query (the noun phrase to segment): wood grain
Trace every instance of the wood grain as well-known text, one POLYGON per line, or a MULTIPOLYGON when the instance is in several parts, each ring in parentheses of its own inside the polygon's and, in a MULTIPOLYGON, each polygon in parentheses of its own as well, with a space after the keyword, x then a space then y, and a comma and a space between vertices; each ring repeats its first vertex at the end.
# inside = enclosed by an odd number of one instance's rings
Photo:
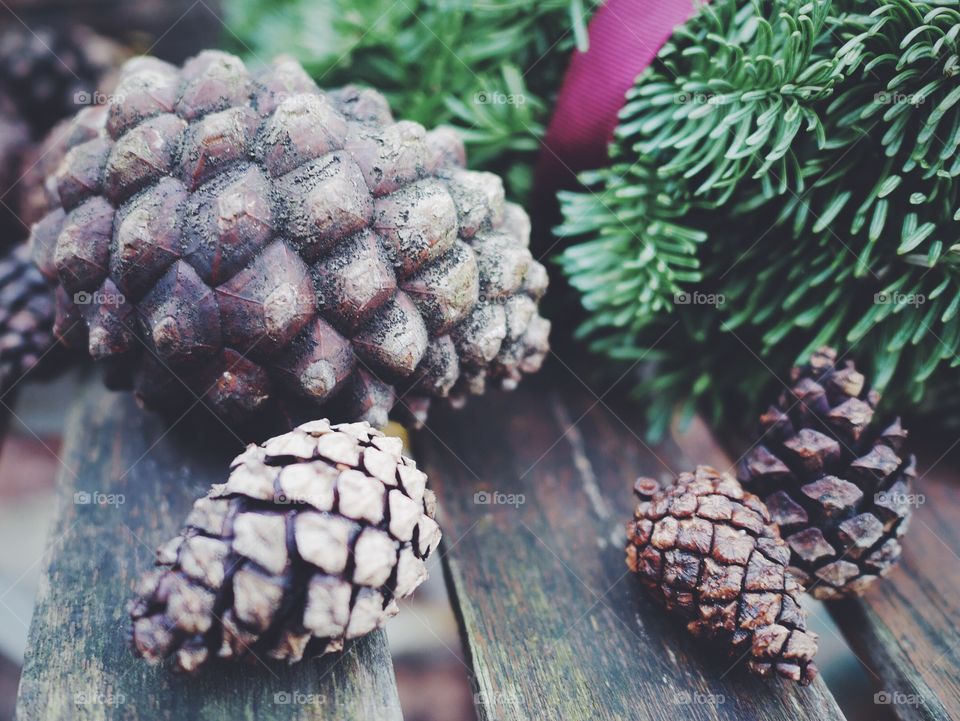
POLYGON ((940 454, 926 444, 916 448, 920 470, 916 492, 924 499, 915 510, 903 543, 904 550, 901 562, 884 581, 873 585, 863 598, 827 605, 852 648, 882 681, 883 700, 899 719, 945 720, 960 718, 960 554, 960 476, 957 455, 936 461, 940 454))
POLYGON ((62 459, 59 508, 49 543, 18 698, 17 718, 21 721, 136 719, 155 720, 323 719, 394 720, 402 719, 391 658, 382 631, 349 646, 345 653, 288 667, 275 664, 243 666, 216 664, 192 678, 180 677, 164 667, 150 667, 134 657, 127 645, 128 617, 124 609, 136 576, 152 565, 155 546, 176 534, 193 500, 224 477, 231 451, 204 449, 204 438, 184 439, 174 433, 164 435, 164 426, 155 416, 140 411, 129 394, 112 394, 99 388, 89 391, 73 411, 62 459), (89 493, 106 504, 75 502, 75 493, 89 493))
POLYGON ((721 651, 696 644, 679 622, 669 618, 645 598, 624 565, 624 524, 633 510, 632 483, 639 474, 667 477, 689 465, 672 443, 648 450, 637 436, 642 435, 637 412, 611 411, 572 379, 564 379, 562 394, 545 377, 526 381, 515 393, 475 399, 462 412, 437 412, 415 439, 414 449, 440 496, 440 521, 445 533, 442 555, 473 676, 480 719, 549 719, 604 721, 672 719, 839 719, 843 717, 821 679, 808 688, 750 677, 742 666, 734 669, 721 651))

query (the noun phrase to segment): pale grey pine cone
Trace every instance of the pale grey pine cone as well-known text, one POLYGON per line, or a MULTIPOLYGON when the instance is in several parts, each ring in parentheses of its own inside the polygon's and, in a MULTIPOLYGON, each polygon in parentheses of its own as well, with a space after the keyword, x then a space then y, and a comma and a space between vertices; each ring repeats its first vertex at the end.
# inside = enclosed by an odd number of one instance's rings
POLYGON ((416 463, 401 455, 402 441, 374 430, 365 422, 335 425, 320 419, 258 445, 252 445, 232 462, 230 478, 196 502, 180 535, 158 549, 157 568, 143 576, 131 605, 133 650, 152 664, 172 655, 178 669, 190 672, 212 659, 276 659, 294 663, 304 657, 342 650, 345 641, 365 635, 397 613, 396 599, 410 595, 427 577, 425 561, 440 543, 440 529, 435 521, 436 501, 416 463))

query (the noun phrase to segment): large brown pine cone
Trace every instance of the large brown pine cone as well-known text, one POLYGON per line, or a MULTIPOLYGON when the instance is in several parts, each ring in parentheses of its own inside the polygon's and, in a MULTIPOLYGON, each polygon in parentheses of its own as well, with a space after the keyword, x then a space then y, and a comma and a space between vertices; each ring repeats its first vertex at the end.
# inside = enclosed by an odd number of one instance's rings
POLYGON ((662 489, 653 479, 639 479, 634 489, 641 501, 627 527, 626 563, 656 600, 688 621, 687 627, 694 636, 719 642, 735 657, 748 656, 748 669, 762 676, 779 675, 807 685, 816 675, 816 668, 812 661, 817 649, 817 636, 806 630, 805 614, 798 601, 804 589, 787 570, 790 553, 769 517, 766 507, 758 497, 744 491, 736 480, 707 466, 699 466, 694 473, 681 473, 674 485, 662 489))
POLYGON ((792 551, 791 566, 816 598, 832 599, 861 593, 870 583, 890 570, 901 554, 900 536, 905 532, 912 508, 911 486, 916 475, 914 456, 902 451, 907 434, 898 420, 882 422, 873 415, 880 395, 866 386, 864 376, 857 372, 851 360, 836 368, 836 351, 823 347, 804 366, 792 369, 791 386, 761 418, 760 443, 741 461, 738 476, 747 488, 763 498, 792 551))
POLYGON ((396 599, 408 596, 427 576, 424 562, 439 544, 440 531, 435 521, 435 499, 415 463, 401 455, 402 442, 378 432, 365 423, 333 425, 323 420, 311 422, 260 445, 252 445, 233 461, 230 478, 196 502, 180 535, 158 549, 158 568, 143 577, 131 606, 133 650, 153 664, 173 654, 177 669, 191 672, 214 657, 251 661, 273 659, 295 663, 305 656, 342 650, 344 641, 367 634, 397 612, 396 599))
POLYGON ((0 393, 6 392, 26 377, 35 380, 46 376, 55 370, 63 359, 54 335, 55 304, 53 290, 34 265, 25 245, 19 245, 0 259, 0 393))
POLYGON ((418 123, 394 121, 380 93, 353 87, 321 92, 296 61, 282 60, 253 75, 236 56, 207 50, 178 68, 148 57, 127 62, 110 105, 81 111, 70 130, 70 149, 54 176, 59 205, 33 228, 34 253, 41 270, 64 289, 58 311, 64 319, 83 316, 89 329, 88 351, 104 366, 111 387, 133 387, 145 405, 179 411, 200 399, 229 422, 280 415, 279 422, 314 416, 333 401, 337 417, 383 424, 400 395, 399 409, 422 421, 432 397, 449 397, 456 402, 484 390, 487 380, 508 389, 542 364, 550 325, 536 311, 548 277, 528 251, 529 221, 521 207, 505 202, 502 182, 492 174, 464 170, 464 145, 451 129, 424 130, 418 123))

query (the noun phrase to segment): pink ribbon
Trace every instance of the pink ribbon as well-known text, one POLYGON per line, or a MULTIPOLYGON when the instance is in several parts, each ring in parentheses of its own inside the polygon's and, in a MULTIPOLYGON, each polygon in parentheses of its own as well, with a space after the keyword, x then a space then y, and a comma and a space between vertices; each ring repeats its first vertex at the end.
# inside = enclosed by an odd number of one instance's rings
POLYGON ((693 0, 608 0, 596 12, 589 25, 589 49, 585 52, 575 51, 561 87, 552 119, 541 147, 537 169, 537 190, 551 192, 559 187, 571 186, 575 172, 604 165, 607 159, 606 150, 617 124, 617 114, 624 104, 626 94, 636 78, 653 60, 676 26, 687 20, 694 12, 693 0))

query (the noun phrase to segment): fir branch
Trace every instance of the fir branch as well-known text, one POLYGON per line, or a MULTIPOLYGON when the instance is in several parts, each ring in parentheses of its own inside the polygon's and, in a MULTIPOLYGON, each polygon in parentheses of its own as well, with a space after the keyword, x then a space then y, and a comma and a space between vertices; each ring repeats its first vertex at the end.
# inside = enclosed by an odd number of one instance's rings
POLYGON ((652 351, 664 372, 646 376, 637 386, 654 419, 667 417, 673 404, 699 405, 719 415, 733 399, 745 412, 777 383, 762 366, 783 371, 818 345, 829 343, 854 353, 892 403, 936 405, 924 389, 943 387, 951 368, 960 365, 960 281, 956 240, 960 213, 960 100, 958 46, 960 17, 955 4, 890 0, 878 7, 861 1, 719 0, 704 8, 675 35, 629 94, 611 152, 612 168, 586 177, 588 191, 561 197, 565 221, 559 232, 577 242, 562 254, 559 261, 590 314, 583 330, 595 349, 615 359, 637 358, 652 351), (666 195, 680 212, 667 217, 699 242, 678 246, 650 220, 665 210, 652 200, 666 195), (724 298, 716 307, 690 307, 671 300, 698 291, 724 298), (636 165, 644 172, 615 172, 636 165), (631 197, 632 205, 610 199, 631 197))
MULTIPOLYGON (((679 222, 691 208, 678 184, 663 183, 649 165, 641 161, 628 166, 621 164, 602 171, 582 175, 584 182, 595 191, 588 193, 560 193, 567 221, 556 231, 563 236, 590 236, 590 240, 570 247, 558 260, 574 287, 581 293, 584 307, 594 315, 580 331, 587 335, 595 328, 607 327, 621 329, 630 336, 641 332, 652 316, 671 307, 675 295, 682 292, 684 285, 702 280, 695 246, 706 238, 706 234, 679 222)), ((616 357, 629 358, 635 353, 628 343, 619 348, 610 348, 607 352, 616 357)))

